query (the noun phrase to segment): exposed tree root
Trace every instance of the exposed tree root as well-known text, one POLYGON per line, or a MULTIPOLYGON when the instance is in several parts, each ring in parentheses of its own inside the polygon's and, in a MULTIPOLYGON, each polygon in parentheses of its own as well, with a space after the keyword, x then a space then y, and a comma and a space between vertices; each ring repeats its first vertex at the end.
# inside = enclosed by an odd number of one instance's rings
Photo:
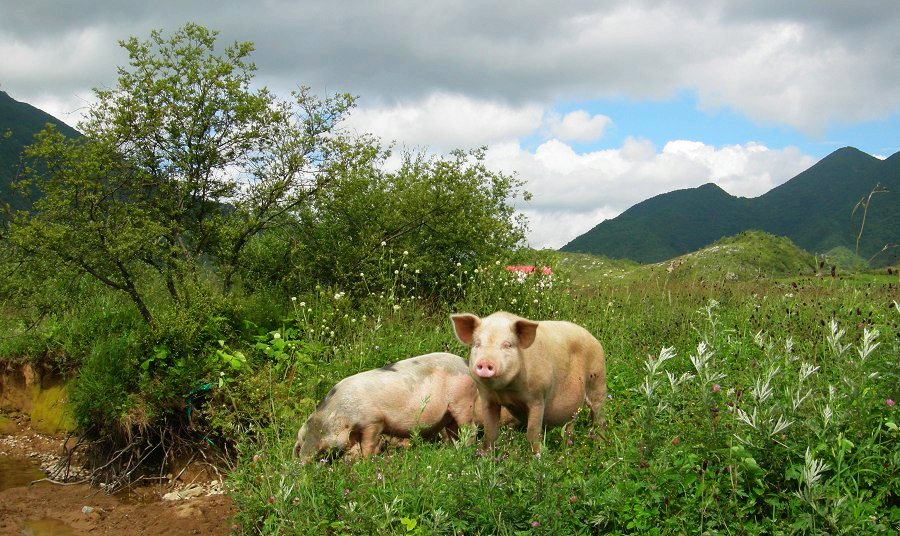
MULTIPOLYGON (((146 426, 136 427, 119 434, 100 433, 93 427, 81 433, 72 447, 65 449, 65 453, 43 481, 59 484, 89 483, 102 489, 108 494, 113 494, 133 486, 142 481, 168 481, 171 486, 178 480, 187 468, 201 458, 203 464, 221 479, 220 467, 232 468, 233 463, 226 445, 220 448, 213 444, 207 437, 197 438, 195 432, 182 422, 174 423, 164 418, 156 427, 146 426), (173 470, 183 464, 180 472, 172 477, 173 470), (81 466, 76 470, 76 460, 81 466)), ((64 444, 69 444, 71 433, 64 444)))

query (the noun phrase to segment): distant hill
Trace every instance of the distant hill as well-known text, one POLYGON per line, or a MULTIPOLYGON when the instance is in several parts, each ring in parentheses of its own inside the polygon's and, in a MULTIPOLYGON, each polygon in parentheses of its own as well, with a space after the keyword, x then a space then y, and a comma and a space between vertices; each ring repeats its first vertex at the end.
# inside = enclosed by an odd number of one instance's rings
POLYGON ((17 101, 4 92, 0 90, 0 203, 11 201, 10 194, 10 184, 15 178, 20 168, 22 149, 32 143, 34 135, 45 128, 47 123, 54 124, 63 135, 76 137, 80 135, 78 131, 45 112, 26 103, 17 101))
MULTIPOLYGON (((850 146, 832 153, 804 172, 757 198, 741 198, 732 196, 714 184, 662 194, 635 205, 617 217, 603 222, 566 244, 561 251, 582 252, 649 263, 663 261, 700 248, 723 237, 751 229, 760 229, 770 233, 787 237, 804 249, 814 252, 825 252, 841 246, 854 251, 862 217, 861 208, 851 217, 855 205, 879 183, 890 191, 872 196, 860 245, 860 257, 867 259, 879 252, 885 244, 900 244, 900 152, 883 161, 850 146)), ((900 248, 892 248, 876 257, 873 264, 897 264, 900 248)))
POLYGON ((810 274, 816 272, 816 259, 812 254, 800 248, 789 239, 760 231, 751 230, 732 236, 724 237, 701 249, 680 256, 667 263, 661 263, 653 267, 663 267, 671 279, 722 281, 744 281, 768 277, 795 276, 799 274, 810 274))
POLYGON ((691 281, 734 282, 812 274, 817 273, 815 256, 795 245, 790 239, 761 231, 753 230, 722 238, 706 246, 663 262, 651 264, 640 264, 627 260, 612 260, 605 257, 582 253, 561 252, 553 264, 563 270, 576 286, 589 287, 641 281, 691 281))

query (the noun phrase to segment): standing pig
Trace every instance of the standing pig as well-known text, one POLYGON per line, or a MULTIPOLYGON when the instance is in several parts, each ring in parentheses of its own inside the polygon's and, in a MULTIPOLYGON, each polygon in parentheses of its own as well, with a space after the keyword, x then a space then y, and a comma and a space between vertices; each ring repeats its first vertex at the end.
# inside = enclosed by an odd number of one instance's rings
POLYGON ((477 389, 468 371, 464 358, 448 353, 432 353, 407 359, 345 378, 336 384, 319 404, 301 428, 293 452, 304 463, 320 453, 331 450, 349 451, 358 444, 363 457, 378 452, 382 434, 398 438, 408 438, 417 428, 423 437, 430 438, 445 430, 454 438, 460 426, 472 422, 477 389))
POLYGON ((590 409, 595 426, 604 427, 603 405, 607 395, 605 358, 602 346, 586 329, 572 323, 560 321, 531 321, 506 312, 497 312, 484 318, 469 314, 451 315, 457 337, 462 343, 471 346, 469 369, 478 386, 484 423, 484 443, 486 448, 492 448, 498 436, 498 424, 501 408, 506 408, 519 421, 527 424, 526 435, 535 454, 539 454, 543 427, 562 425, 572 419, 579 408, 586 402, 590 409))

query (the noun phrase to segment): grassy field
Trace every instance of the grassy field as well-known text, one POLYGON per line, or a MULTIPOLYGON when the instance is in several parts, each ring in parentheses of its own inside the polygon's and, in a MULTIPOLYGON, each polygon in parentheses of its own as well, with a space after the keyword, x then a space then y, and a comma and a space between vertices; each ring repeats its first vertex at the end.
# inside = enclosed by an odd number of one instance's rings
POLYGON ((716 268, 718 276, 674 277, 663 269, 584 256, 562 255, 552 280, 533 277, 521 283, 494 264, 474 273, 452 274, 467 291, 455 310, 436 310, 410 292, 376 296, 364 304, 346 304, 339 292, 323 291, 311 298, 283 299, 290 313, 278 328, 255 331, 244 350, 258 366, 225 374, 207 418, 233 428, 240 454, 230 485, 240 509, 236 523, 240 534, 891 534, 900 530, 898 413, 894 403, 900 396, 900 309, 897 276, 862 274, 835 278, 793 274, 794 265, 771 277, 757 269, 755 278, 716 268), (578 416, 571 445, 558 428, 547 431, 543 457, 533 458, 521 430, 503 429, 496 451, 486 456, 465 441, 449 444, 414 441, 408 449, 390 448, 370 459, 324 461, 302 466, 289 456, 298 428, 320 398, 342 377, 409 356, 443 349, 466 356, 466 349, 455 340, 448 316, 452 312, 487 314, 501 308, 534 319, 565 319, 584 325, 605 345, 608 367, 607 438, 594 437, 587 415, 578 416))
POLYGON ((107 466, 109 455, 128 445, 195 456, 198 448, 234 463, 228 486, 240 510, 234 522, 236 534, 892 534, 900 532, 900 428, 895 402, 900 398, 900 277, 897 272, 835 272, 781 238, 746 232, 666 263, 645 265, 584 255, 525 251, 478 268, 452 268, 442 285, 459 291, 452 306, 428 296, 408 251, 387 256, 382 271, 362 274, 363 293, 318 285, 295 297, 267 288, 226 298, 198 294, 186 310, 160 308, 160 327, 150 332, 126 298, 85 281, 65 307, 52 307, 61 291, 49 284, 45 304, 29 318, 13 307, 0 308, 0 359, 31 361, 71 376, 70 404, 81 430, 101 429, 106 451, 97 453, 98 481, 126 483, 131 471, 161 471, 157 466, 107 466), (298 428, 335 383, 349 375, 430 351, 468 352, 454 337, 449 315, 458 311, 484 315, 502 309, 528 318, 568 320, 585 326, 606 347, 609 391, 606 437, 593 434, 587 414, 578 414, 571 443, 559 428, 546 431, 541 458, 534 458, 521 429, 503 429, 495 452, 480 454, 472 429, 457 443, 433 443, 414 438, 409 449, 389 447, 371 459, 319 461, 302 466, 290 456, 298 428), (552 265, 553 277, 515 275, 504 270, 506 263, 552 265))

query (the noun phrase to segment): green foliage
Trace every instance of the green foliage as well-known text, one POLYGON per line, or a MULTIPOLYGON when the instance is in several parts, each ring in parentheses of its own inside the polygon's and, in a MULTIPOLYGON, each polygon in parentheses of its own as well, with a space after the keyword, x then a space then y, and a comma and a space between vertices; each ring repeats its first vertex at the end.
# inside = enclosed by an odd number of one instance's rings
POLYGON ((93 346, 81 365, 77 376, 71 387, 70 401, 73 414, 80 429, 102 435, 113 430, 117 432, 126 427, 119 424, 130 420, 129 413, 137 407, 136 401, 138 377, 135 373, 137 369, 137 344, 125 335, 119 338, 102 339, 93 346))
POLYGON ((326 185, 315 171, 335 153, 328 145, 343 143, 334 129, 354 100, 343 94, 320 101, 301 88, 289 102, 277 99, 265 89, 251 89, 255 66, 248 60, 253 48, 250 43, 236 43, 217 54, 214 32, 190 23, 167 38, 155 31, 147 42, 132 38, 120 44, 129 52, 129 66, 120 68, 116 87, 96 90, 97 103, 89 109, 86 121, 80 125, 86 137, 77 140, 67 139, 50 127, 27 152, 30 162, 18 187, 41 195, 29 212, 19 212, 9 226, 10 251, 27 271, 41 271, 51 262, 88 275, 129 296, 148 325, 156 322, 147 295, 153 276, 162 280, 173 304, 184 305, 203 265, 210 262, 220 269, 222 292, 230 290, 248 241, 326 185))
POLYGON ((309 287, 309 281, 339 288, 357 297, 403 289, 405 294, 451 299, 458 294, 456 282, 447 276, 458 264, 471 271, 521 243, 524 235, 524 223, 514 215, 509 200, 520 194, 521 181, 485 168, 483 150, 453 153, 449 158, 403 155, 400 168, 393 172, 383 170, 383 160, 388 156, 370 140, 360 140, 355 144, 343 146, 335 164, 323 169, 331 188, 319 191, 291 225, 255 239, 245 280, 258 281, 264 272, 271 281, 280 281, 286 292, 309 287))

